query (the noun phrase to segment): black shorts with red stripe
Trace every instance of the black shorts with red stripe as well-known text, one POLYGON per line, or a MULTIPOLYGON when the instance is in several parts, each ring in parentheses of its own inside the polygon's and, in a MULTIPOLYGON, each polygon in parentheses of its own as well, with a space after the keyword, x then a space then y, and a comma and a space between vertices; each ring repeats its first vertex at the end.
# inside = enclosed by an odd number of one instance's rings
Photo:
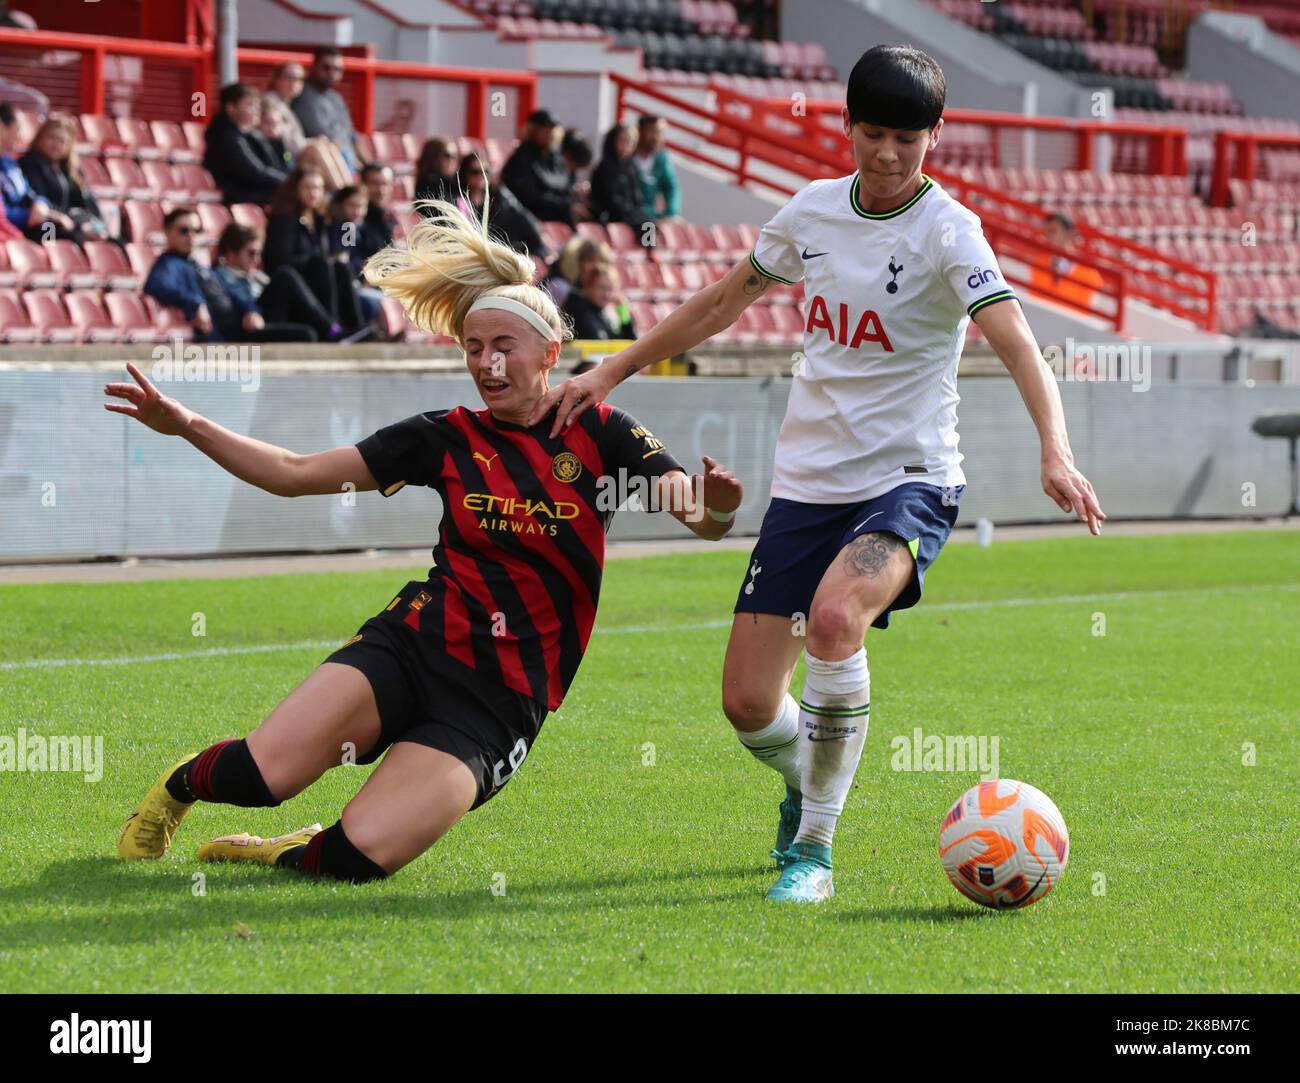
MULTIPOLYGON (((374 763, 392 744, 404 740, 452 754, 470 768, 478 786, 474 809, 493 797, 515 773, 532 747, 548 712, 545 704, 489 678, 447 655, 440 645, 392 616, 392 606, 363 624, 353 639, 324 660, 352 666, 367 676, 375 695, 382 729, 377 744, 356 759, 359 764, 374 763)), ((407 584, 399 597, 407 603, 428 584, 416 581, 407 584)))

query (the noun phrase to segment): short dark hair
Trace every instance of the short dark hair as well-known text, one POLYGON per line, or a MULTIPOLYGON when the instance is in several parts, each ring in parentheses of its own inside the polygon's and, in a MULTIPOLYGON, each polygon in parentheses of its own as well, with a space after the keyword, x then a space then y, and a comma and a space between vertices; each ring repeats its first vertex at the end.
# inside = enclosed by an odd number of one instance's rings
POLYGON ((250 84, 236 82, 227 85, 221 89, 219 98, 220 104, 223 108, 237 103, 249 97, 260 97, 260 92, 250 84))
POLYGON ((638 130, 642 131, 658 123, 664 119, 661 115, 655 114, 644 114, 637 121, 638 130))
POLYGON ((223 229, 217 243, 217 252, 219 257, 229 252, 238 251, 250 243, 263 240, 263 230, 255 226, 244 225, 236 222, 232 222, 223 229))
POLYGON ((927 54, 910 46, 890 45, 874 47, 863 54, 851 71, 847 86, 846 103, 851 124, 864 123, 905 131, 932 130, 941 118, 946 100, 946 83, 942 70, 934 59, 927 54))
POLYGON ((593 151, 590 143, 582 133, 571 130, 566 132, 561 142, 560 149, 561 153, 571 158, 575 166, 580 169, 585 168, 590 165, 593 158, 593 151))
POLYGON ((1044 221, 1045 226, 1054 222, 1060 225, 1069 232, 1075 232, 1075 226, 1073 221, 1067 214, 1060 212, 1053 212, 1046 215, 1044 221))
POLYGON ((180 218, 191 215, 197 216, 196 208, 185 206, 174 208, 165 215, 163 221, 164 230, 170 229, 180 218))
POLYGON ((367 161, 362 167, 359 172, 359 177, 363 180, 370 174, 392 168, 385 163, 378 161, 367 161))
POLYGON ((17 122, 17 112, 14 106, 9 102, 0 103, 0 123, 7 127, 11 126, 17 122))
POLYGON ((313 55, 313 64, 326 57, 341 57, 342 53, 340 49, 334 46, 328 45, 322 45, 315 48, 313 55))

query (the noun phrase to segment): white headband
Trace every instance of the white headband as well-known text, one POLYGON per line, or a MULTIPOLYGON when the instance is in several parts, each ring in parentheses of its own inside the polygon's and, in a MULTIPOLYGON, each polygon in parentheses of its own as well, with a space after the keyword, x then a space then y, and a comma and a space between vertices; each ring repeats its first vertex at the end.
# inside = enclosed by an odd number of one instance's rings
POLYGON ((490 295, 481 297, 472 304, 466 315, 482 309, 497 309, 509 312, 523 318, 549 342, 560 338, 555 330, 537 313, 527 306, 510 298, 497 295, 490 295))

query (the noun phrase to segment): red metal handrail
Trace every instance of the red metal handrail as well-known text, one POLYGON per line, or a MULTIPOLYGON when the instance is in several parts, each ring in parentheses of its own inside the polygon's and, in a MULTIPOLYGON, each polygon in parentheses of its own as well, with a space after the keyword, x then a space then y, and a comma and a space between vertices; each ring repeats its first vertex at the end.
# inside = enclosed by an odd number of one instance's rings
MULTIPOLYGON (((758 184, 788 197, 798 189, 752 172, 751 161, 761 161, 807 180, 843 176, 854 167, 847 149, 834 154, 819 143, 765 129, 760 122, 742 119, 679 98, 670 93, 611 72, 617 90, 616 115, 621 120, 629 107, 626 96, 631 93, 673 106, 677 126, 737 155, 735 163, 670 138, 668 146, 675 152, 733 175, 739 185, 758 184), (704 131, 681 122, 682 115, 710 123, 704 131)), ((1076 228, 1085 241, 1086 251, 1069 255, 1074 261, 1096 266, 1106 280, 1116 282, 1112 294, 1121 304, 1115 316, 1093 313, 1122 322, 1124 298, 1144 300, 1188 320, 1207 331, 1216 329, 1217 276, 1192 264, 1081 222, 1076 228)), ((946 170, 927 167, 926 171, 1006 236, 1032 237, 1024 221, 1042 221, 1044 209, 946 170)))
POLYGON ((1300 149, 1300 135, 1231 132, 1220 131, 1216 133, 1211 192, 1211 205, 1225 207, 1231 205, 1230 180, 1235 179, 1250 181, 1256 179, 1258 164, 1258 149, 1263 148, 1283 148, 1300 149))

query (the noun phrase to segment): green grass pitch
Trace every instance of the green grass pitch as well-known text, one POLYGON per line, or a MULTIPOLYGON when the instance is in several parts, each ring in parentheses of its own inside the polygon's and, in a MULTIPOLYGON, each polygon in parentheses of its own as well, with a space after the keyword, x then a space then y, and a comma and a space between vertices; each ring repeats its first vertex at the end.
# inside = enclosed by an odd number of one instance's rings
POLYGON ((867 636, 873 683, 871 735, 835 844, 837 898, 823 907, 779 907, 765 902, 780 780, 741 751, 718 707, 725 629, 748 554, 729 550, 609 562, 594 641, 574 687, 510 786, 395 878, 361 887, 312 881, 272 868, 198 865, 193 852, 205 838, 242 829, 267 836, 336 816, 368 771, 342 767, 274 811, 199 805, 163 862, 122 864, 112 856, 119 825, 158 772, 179 755, 248 731, 332 649, 422 570, 95 585, 29 585, 0 587, 0 734, 103 734, 106 766, 98 783, 65 773, 0 772, 0 991, 1136 991, 1297 991, 1296 801, 1300 776, 1300 544, 1283 531, 951 545, 932 570, 922 605, 867 636), (893 771, 890 740, 920 727, 925 734, 998 736, 1001 776, 1032 782, 1056 800, 1072 834, 1068 873, 1046 900, 1022 912, 987 912, 956 894, 935 853, 939 820, 978 773, 893 771), (30 666, 31 660, 97 660, 173 654, 181 657, 107 665, 30 666), (193 613, 205 614, 206 637, 191 635, 193 613))

